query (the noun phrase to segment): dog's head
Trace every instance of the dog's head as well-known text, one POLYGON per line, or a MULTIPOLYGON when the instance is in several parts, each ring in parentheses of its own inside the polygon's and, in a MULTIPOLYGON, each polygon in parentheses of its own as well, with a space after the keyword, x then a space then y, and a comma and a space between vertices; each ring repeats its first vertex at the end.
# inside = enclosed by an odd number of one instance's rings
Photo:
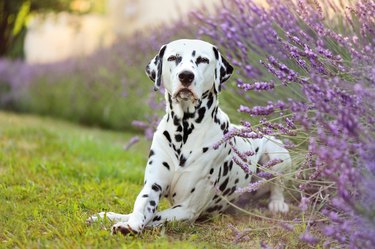
POLYGON ((217 48, 211 44, 200 40, 190 40, 184 39, 182 40, 177 40, 162 46, 158 53, 146 67, 146 72, 149 77, 155 84, 155 90, 159 89, 162 82, 165 88, 168 92, 177 102, 186 101, 194 102, 202 97, 203 93, 212 89, 218 93, 221 88, 221 84, 227 80, 233 72, 233 68, 224 58, 219 52, 217 48))

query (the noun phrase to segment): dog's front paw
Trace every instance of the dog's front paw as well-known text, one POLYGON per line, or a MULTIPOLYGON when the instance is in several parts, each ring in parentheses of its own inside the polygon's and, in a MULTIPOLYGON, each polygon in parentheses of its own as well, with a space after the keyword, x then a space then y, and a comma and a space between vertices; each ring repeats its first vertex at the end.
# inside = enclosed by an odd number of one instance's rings
POLYGON ((119 222, 114 225, 113 225, 111 230, 113 235, 119 233, 119 232, 124 235, 130 234, 133 235, 139 234, 142 231, 139 231, 133 228, 126 222, 119 222))
POLYGON ((283 213, 287 213, 289 210, 288 204, 287 204, 282 200, 274 200, 270 202, 268 206, 269 210, 274 213, 280 212, 283 213))

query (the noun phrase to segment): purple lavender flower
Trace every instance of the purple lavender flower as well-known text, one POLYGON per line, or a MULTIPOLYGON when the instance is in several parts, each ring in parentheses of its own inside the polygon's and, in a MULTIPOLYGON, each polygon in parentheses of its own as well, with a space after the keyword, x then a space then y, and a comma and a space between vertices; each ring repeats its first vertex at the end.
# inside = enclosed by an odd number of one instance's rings
POLYGON ((260 180, 253 183, 251 183, 247 186, 243 188, 239 188, 235 191, 238 193, 252 192, 258 190, 262 185, 263 183, 264 185, 265 180, 263 179, 260 180))
POLYGON ((138 142, 139 142, 140 139, 139 136, 133 136, 124 147, 124 150, 129 150, 132 146, 138 142))
POLYGON ((303 242, 304 241, 309 244, 314 245, 318 243, 319 241, 316 237, 311 234, 307 229, 303 234, 301 234, 300 238, 303 242))
POLYGON ((299 207, 303 213, 304 212, 307 211, 308 207, 309 202, 310 203, 309 199, 303 196, 301 199, 299 206, 299 207))
POLYGON ((242 83, 243 84, 238 84, 238 87, 246 91, 252 90, 259 91, 265 90, 266 91, 273 89, 274 89, 274 83, 272 82, 256 82, 252 84, 248 84, 242 83))

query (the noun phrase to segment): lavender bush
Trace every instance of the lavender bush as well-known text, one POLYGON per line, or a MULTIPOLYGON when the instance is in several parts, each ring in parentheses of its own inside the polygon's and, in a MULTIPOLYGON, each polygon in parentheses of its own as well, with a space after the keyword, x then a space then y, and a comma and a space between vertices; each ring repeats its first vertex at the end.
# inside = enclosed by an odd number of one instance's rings
MULTIPOLYGON (((321 202, 323 207, 319 211, 327 217, 328 221, 322 227, 323 233, 342 245, 354 248, 375 248, 375 197, 371 188, 375 174, 374 166, 375 138, 374 113, 375 53, 375 3, 370 1, 359 1, 346 9, 330 1, 324 7, 314 0, 311 5, 299 0, 296 4, 290 1, 268 1, 269 8, 262 8, 250 1, 233 0, 218 8, 216 14, 208 17, 202 11, 193 14, 201 22, 205 23, 199 31, 200 35, 213 40, 225 49, 225 53, 237 68, 237 88, 232 91, 241 102, 238 111, 247 115, 243 122, 244 129, 230 131, 220 143, 224 142, 234 136, 258 138, 267 135, 278 135, 288 138, 287 145, 294 139, 297 158, 306 155, 304 160, 295 160, 297 176, 300 180, 299 190, 302 196, 301 203, 302 211, 306 211, 307 203, 321 202), (254 126, 254 117, 259 117, 259 124, 254 126), (262 95, 254 91, 269 91, 262 95), (328 17, 335 11, 335 16, 328 17)), ((300 239, 312 244, 317 243, 317 239, 307 229, 300 239)), ((246 170, 246 163, 239 154, 235 161, 246 170)), ((253 191, 255 183, 248 187, 253 191)))
MULTIPOLYGON (((145 33, 138 33, 127 39, 121 39, 111 47, 97 52, 89 57, 75 58, 52 64, 28 65, 20 61, 11 61, 4 59, 0 59, 0 108, 50 115, 86 124, 100 126, 107 128, 133 130, 137 129, 132 124, 132 120, 155 120, 159 111, 162 110, 160 103, 162 97, 152 92, 152 85, 144 72, 144 68, 148 61, 162 45, 177 36, 186 36, 190 31, 183 21, 170 27, 166 26, 162 29, 154 31, 151 35, 145 33)), ((156 121, 150 123, 145 121, 142 126, 148 126, 147 134, 151 134, 156 121)))

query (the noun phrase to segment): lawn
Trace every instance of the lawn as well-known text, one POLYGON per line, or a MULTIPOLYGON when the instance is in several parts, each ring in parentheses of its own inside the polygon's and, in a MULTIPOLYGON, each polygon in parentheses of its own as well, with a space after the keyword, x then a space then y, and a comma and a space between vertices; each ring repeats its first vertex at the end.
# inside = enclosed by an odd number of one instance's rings
MULTIPOLYGON (((111 223, 88 225, 84 222, 89 216, 100 211, 110 211, 128 213, 132 211, 132 205, 143 182, 143 174, 149 143, 143 140, 126 151, 124 147, 133 135, 125 132, 116 132, 84 127, 57 120, 41 117, 0 112, 0 248, 229 248, 259 248, 261 240, 273 245, 284 245, 288 248, 309 248, 298 238, 304 227, 303 223, 297 226, 291 231, 282 228, 276 220, 285 219, 302 218, 300 213, 293 205, 289 217, 272 216, 263 211, 263 207, 250 210, 262 216, 266 215, 272 219, 259 218, 239 212, 233 215, 225 215, 214 217, 209 220, 198 222, 193 225, 185 223, 172 223, 163 228, 145 231, 142 235, 125 237, 121 235, 112 236, 109 231, 111 223), (249 240, 234 244, 235 234, 228 224, 232 224, 241 229, 252 229, 247 235, 249 240)), ((163 201, 160 208, 168 207, 168 203, 163 201)))

